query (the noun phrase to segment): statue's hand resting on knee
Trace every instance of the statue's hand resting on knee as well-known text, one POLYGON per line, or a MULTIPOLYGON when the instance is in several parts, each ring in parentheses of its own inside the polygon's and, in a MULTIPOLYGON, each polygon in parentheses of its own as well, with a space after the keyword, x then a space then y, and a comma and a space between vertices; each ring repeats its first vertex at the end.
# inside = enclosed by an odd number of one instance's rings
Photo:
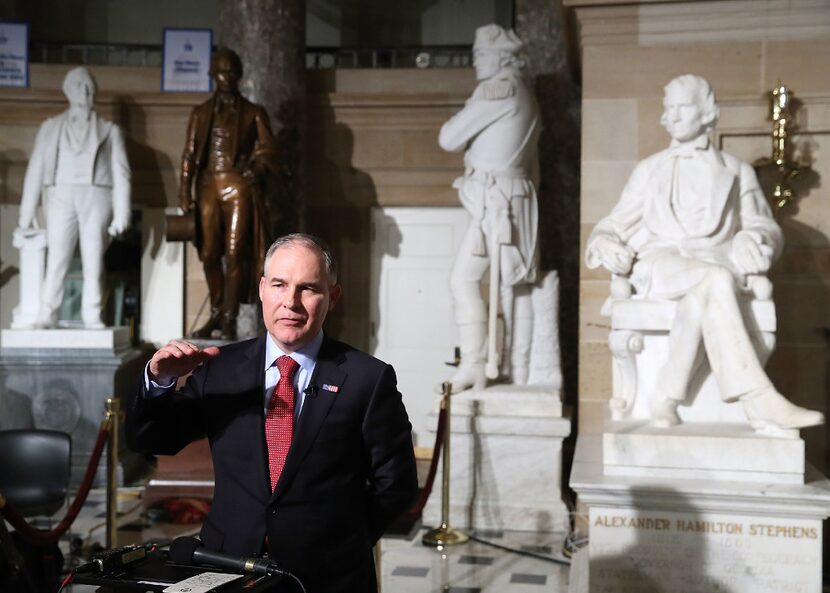
POLYGON ((614 274, 621 275, 626 275, 630 273, 636 255, 634 250, 615 237, 608 235, 597 236, 591 246, 594 256, 598 258, 601 265, 614 274))
POLYGON ((774 252, 773 248, 764 244, 750 233, 745 231, 741 231, 736 234, 732 241, 731 258, 738 271, 745 275, 766 273, 769 269, 771 265, 774 252))

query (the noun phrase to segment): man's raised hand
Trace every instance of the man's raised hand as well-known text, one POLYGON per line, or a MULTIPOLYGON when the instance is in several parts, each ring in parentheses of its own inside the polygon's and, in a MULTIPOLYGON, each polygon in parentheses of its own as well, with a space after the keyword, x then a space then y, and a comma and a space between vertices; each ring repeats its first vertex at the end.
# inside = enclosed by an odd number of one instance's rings
POLYGON ((206 360, 219 355, 219 348, 214 346, 201 349, 189 342, 181 340, 171 340, 169 343, 154 353, 148 367, 150 379, 161 385, 167 385, 177 378, 189 373, 206 360))

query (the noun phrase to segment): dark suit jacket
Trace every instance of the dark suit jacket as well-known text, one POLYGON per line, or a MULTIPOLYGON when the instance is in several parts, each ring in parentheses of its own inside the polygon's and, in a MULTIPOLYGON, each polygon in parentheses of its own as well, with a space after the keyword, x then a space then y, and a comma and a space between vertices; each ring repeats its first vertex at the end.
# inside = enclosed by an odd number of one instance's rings
POLYGON ((411 428, 391 366, 326 336, 309 386, 315 393, 306 396, 283 471, 273 494, 270 490, 263 406, 265 336, 222 347, 220 355, 195 370, 183 390, 154 398, 143 398, 143 387, 127 409, 126 438, 131 449, 152 454, 174 454, 190 442, 206 434, 210 442, 215 473, 215 494, 212 508, 200 534, 206 548, 237 556, 259 555, 267 532, 269 556, 302 579, 310 593, 359 593, 377 591, 371 548, 392 520, 412 503, 417 487, 411 428))

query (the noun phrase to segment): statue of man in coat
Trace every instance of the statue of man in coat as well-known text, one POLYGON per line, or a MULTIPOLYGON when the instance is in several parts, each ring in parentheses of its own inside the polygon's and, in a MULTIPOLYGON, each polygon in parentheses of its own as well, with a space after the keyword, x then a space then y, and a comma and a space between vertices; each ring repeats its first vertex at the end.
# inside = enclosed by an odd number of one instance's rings
POLYGON ((690 381, 705 355, 724 402, 740 401, 755 430, 800 428, 824 423, 823 414, 794 405, 776 390, 762 366, 740 307, 740 300, 750 289, 748 278, 766 273, 783 246, 782 232, 771 213, 752 166, 715 147, 708 136, 720 116, 714 93, 707 81, 693 74, 675 77, 665 88, 662 123, 672 137, 670 147, 638 163, 612 212, 598 223, 587 241, 586 264, 591 268, 602 266, 617 275, 627 275, 639 297, 676 300, 678 304, 670 333, 668 360, 658 371, 657 389, 650 401, 653 425, 666 427, 680 423, 676 408, 686 397, 690 381))
POLYGON ((78 243, 82 262, 83 284, 81 302, 81 318, 86 329, 100 329, 105 327, 101 317, 104 273, 104 254, 110 238, 122 233, 128 227, 130 219, 130 169, 121 130, 117 125, 98 116, 93 108, 97 86, 95 80, 85 67, 77 67, 68 72, 63 83, 63 91, 69 101, 69 109, 43 122, 38 132, 24 180, 18 226, 23 232, 37 226, 36 209, 42 199, 46 225, 47 255, 45 276, 41 290, 39 309, 33 325, 38 328, 56 327, 58 313, 64 294, 64 281, 78 243))
POLYGON ((224 340, 235 340, 237 335, 236 325, 240 302, 256 302, 259 277, 262 272, 262 255, 270 241, 269 220, 266 183, 278 160, 276 145, 265 109, 247 100, 240 94, 238 85, 243 73, 241 60, 234 51, 221 47, 213 54, 210 71, 217 89, 209 100, 194 108, 189 121, 181 168, 180 203, 185 212, 195 211, 196 233, 195 244, 202 262, 209 291, 210 314, 206 323, 191 334, 194 338, 212 338, 217 333, 224 340))
POLYGON ((464 107, 442 126, 439 137, 441 148, 452 152, 465 150, 465 174, 454 181, 462 204, 472 217, 451 271, 450 284, 459 336, 461 359, 459 368, 450 380, 453 392, 485 386, 486 379, 504 378, 515 384, 524 384, 528 381, 533 319, 531 295, 538 270, 538 212, 536 186, 538 182, 537 142, 540 129, 538 110, 533 94, 522 76, 522 42, 513 31, 491 24, 477 29, 474 44, 474 63, 478 85, 464 107), (486 304, 481 293, 481 282, 489 268, 490 301, 486 304), (498 313, 503 312, 504 326, 503 339, 499 339, 497 320, 498 313))

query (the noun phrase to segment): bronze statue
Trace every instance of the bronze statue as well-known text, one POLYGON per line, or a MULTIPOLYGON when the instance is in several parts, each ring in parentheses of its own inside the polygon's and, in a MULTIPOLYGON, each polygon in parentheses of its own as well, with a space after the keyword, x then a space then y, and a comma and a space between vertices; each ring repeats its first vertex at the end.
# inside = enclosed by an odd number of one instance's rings
POLYGON ((247 100, 239 94, 238 85, 243 70, 240 58, 230 49, 220 48, 213 54, 210 73, 217 88, 211 99, 194 108, 190 117, 181 168, 180 201, 185 213, 195 209, 196 230, 194 242, 202 262, 210 294, 210 316, 207 322, 190 335, 196 338, 211 338, 215 330, 221 330, 221 339, 236 340, 236 322, 240 302, 255 302, 258 282, 262 267, 262 255, 270 242, 268 205, 266 185, 278 162, 277 150, 267 114, 263 107, 247 100))

